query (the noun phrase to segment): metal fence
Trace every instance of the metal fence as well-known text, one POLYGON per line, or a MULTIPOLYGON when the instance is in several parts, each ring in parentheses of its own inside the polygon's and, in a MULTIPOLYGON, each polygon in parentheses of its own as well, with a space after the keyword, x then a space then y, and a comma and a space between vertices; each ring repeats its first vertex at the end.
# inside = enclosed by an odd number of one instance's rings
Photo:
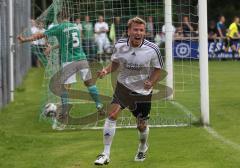
POLYGON ((9 0, 0 0, 0 108, 10 102, 11 94, 10 81, 11 83, 10 72, 10 50, 14 52, 13 58, 14 62, 14 88, 18 87, 21 83, 23 79, 23 77, 31 66, 31 57, 30 48, 29 44, 25 45, 21 45, 17 42, 16 38, 19 33, 23 32, 25 28, 29 27, 31 14, 31 1, 27 0, 13 0, 13 28, 14 32, 13 37, 14 41, 14 45, 10 46, 10 27, 9 22, 10 24, 9 9, 9 0))

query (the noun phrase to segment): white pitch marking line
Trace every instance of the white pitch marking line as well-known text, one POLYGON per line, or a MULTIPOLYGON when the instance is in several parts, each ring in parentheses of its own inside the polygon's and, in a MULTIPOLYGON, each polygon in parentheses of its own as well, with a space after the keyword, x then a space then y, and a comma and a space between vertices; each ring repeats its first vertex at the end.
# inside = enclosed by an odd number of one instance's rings
POLYGON ((235 149, 240 150, 240 145, 234 142, 233 142, 230 140, 221 135, 216 131, 212 128, 207 126, 205 126, 204 129, 215 138, 222 142, 223 143, 228 145, 235 149))
MULTIPOLYGON (((206 126, 204 126, 204 130, 206 130, 211 136, 225 144, 228 145, 237 150, 240 150, 240 145, 234 142, 233 142, 230 140, 219 134, 217 131, 210 127, 206 126)), ((183 105, 175 101, 171 101, 171 105, 172 104, 176 106, 181 109, 184 113, 188 114, 192 114, 191 115, 193 119, 194 120, 198 119, 197 118, 190 110, 183 105)))

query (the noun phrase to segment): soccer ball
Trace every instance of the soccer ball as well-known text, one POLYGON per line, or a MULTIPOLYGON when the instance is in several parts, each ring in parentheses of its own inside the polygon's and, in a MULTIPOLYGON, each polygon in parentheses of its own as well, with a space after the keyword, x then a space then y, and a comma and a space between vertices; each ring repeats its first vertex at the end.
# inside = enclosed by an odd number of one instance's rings
POLYGON ((45 105, 44 110, 44 114, 47 118, 48 117, 56 116, 57 106, 53 103, 49 103, 45 105))

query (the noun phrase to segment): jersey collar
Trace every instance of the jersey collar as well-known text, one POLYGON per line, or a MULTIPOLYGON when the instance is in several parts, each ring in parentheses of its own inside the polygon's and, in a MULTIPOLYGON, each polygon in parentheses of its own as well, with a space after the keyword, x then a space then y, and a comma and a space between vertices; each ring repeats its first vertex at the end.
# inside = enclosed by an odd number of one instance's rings
MULTIPOLYGON (((141 48, 144 43, 145 39, 143 39, 140 45, 137 47, 135 48, 141 48)), ((130 40, 128 37, 127 42, 127 46, 131 46, 129 42, 130 40)))

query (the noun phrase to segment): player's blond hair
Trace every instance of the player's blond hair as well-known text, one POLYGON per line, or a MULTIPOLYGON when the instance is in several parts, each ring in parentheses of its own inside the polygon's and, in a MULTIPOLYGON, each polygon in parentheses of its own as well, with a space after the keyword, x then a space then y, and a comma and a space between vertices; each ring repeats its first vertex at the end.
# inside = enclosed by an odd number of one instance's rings
POLYGON ((141 18, 139 17, 135 17, 131 19, 129 19, 128 24, 128 28, 131 28, 132 24, 135 23, 140 24, 144 24, 144 26, 146 26, 146 22, 141 18))

